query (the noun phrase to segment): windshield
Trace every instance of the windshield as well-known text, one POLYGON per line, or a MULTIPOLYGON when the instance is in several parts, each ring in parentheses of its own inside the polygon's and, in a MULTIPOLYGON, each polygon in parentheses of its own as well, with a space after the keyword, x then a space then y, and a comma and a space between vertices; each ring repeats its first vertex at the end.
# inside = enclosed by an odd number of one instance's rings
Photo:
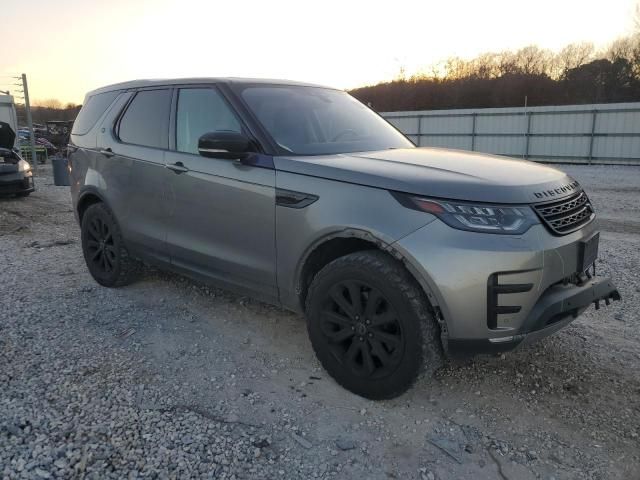
POLYGON ((251 86, 243 89, 241 95, 260 122, 284 153, 299 155, 315 155, 414 147, 410 141, 378 115, 345 92, 336 90, 315 87, 297 86, 251 86))

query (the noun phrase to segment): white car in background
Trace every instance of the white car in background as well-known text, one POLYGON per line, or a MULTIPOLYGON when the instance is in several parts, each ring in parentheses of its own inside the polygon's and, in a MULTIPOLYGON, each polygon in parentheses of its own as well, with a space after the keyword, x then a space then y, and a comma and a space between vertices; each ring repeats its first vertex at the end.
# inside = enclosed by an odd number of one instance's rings
POLYGON ((4 95, 0 94, 0 195, 7 195, 28 196, 34 189, 34 185, 31 167, 25 160, 21 158, 18 148, 17 123, 17 118, 14 101, 12 95, 4 95))

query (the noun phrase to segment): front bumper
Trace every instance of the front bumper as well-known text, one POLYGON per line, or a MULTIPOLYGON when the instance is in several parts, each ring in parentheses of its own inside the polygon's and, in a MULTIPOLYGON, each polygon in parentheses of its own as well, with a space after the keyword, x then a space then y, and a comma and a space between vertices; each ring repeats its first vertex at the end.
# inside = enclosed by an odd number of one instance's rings
POLYGON ((35 189, 32 175, 25 175, 23 172, 5 175, 0 175, 0 195, 10 195, 33 192, 35 189))
POLYGON ((595 277, 582 283, 576 281, 576 273, 579 268, 580 243, 593 235, 596 227, 593 222, 580 230, 564 236, 553 236, 541 225, 536 225, 520 236, 485 234, 456 230, 437 220, 391 245, 406 259, 408 265, 427 293, 432 304, 437 307, 443 332, 443 344, 451 354, 459 351, 471 353, 505 351, 546 336, 567 325, 595 301, 620 299, 619 294, 610 279, 595 277))
POLYGON ((610 278, 600 277, 594 277, 579 285, 555 285, 551 287, 541 296, 527 316, 522 326, 517 333, 508 336, 489 339, 448 339, 448 351, 452 353, 495 353, 511 350, 520 345, 532 343, 554 333, 567 325, 580 315, 592 303, 599 309, 601 300, 607 305, 613 300, 620 300, 620 295, 610 278))

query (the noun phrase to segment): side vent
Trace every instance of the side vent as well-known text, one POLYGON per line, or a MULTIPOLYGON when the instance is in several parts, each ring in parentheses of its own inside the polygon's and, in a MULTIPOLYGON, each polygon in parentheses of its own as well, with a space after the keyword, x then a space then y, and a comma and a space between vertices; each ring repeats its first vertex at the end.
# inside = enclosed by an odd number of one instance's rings
POLYGON ((498 329, 498 315, 503 314, 511 314, 520 312, 522 307, 517 305, 500 305, 500 295, 516 293, 522 293, 530 291, 533 287, 533 283, 519 284, 499 284, 498 277, 500 273, 495 273, 489 276, 487 292, 487 324, 489 329, 498 329))
POLYGON ((318 196, 310 194, 277 188, 276 191, 276 205, 291 208, 300 209, 308 206, 318 200, 318 196))

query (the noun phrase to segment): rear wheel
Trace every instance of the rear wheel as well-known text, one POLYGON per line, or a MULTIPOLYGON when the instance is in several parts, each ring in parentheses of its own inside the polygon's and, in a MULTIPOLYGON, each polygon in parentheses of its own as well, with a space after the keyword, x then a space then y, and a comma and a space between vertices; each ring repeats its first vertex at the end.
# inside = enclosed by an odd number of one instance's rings
POLYGON ((92 276, 99 284, 109 287, 118 287, 130 284, 139 269, 139 263, 129 255, 123 241, 121 232, 113 214, 103 203, 97 203, 88 207, 82 218, 81 231, 81 236, 83 252, 88 269, 92 276))
POLYGON ((430 312, 424 293, 402 265, 385 253, 377 251, 365 251, 351 254, 331 262, 318 273, 311 284, 307 298, 306 309, 310 339, 317 356, 328 373, 341 385, 354 393, 370 399, 394 398, 409 389, 424 368, 431 375, 442 363, 442 350, 439 340, 438 328, 430 312))

